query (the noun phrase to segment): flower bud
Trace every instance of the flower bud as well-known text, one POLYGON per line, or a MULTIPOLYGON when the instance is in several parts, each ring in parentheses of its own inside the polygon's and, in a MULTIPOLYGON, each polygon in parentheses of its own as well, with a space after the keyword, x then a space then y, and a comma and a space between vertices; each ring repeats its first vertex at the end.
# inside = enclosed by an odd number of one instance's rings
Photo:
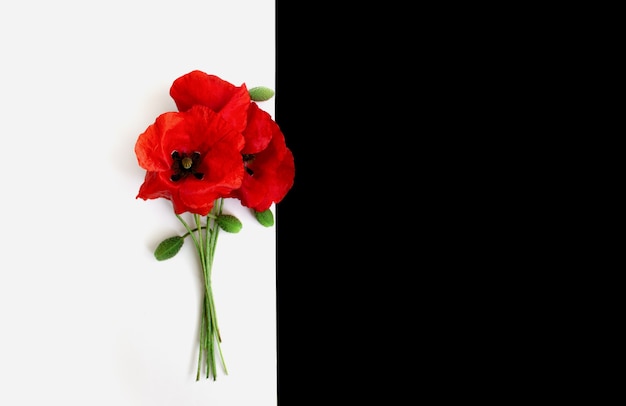
POLYGON ((274 96, 274 91, 271 89, 266 87, 260 86, 249 89, 249 92, 251 100, 256 101, 264 101, 268 100, 274 96))
POLYGON ((166 239, 161 242, 157 247, 154 253, 155 258, 160 261, 168 259, 176 255, 182 247, 184 242, 184 238, 179 236, 175 236, 166 239))
POLYGON ((234 216, 226 214, 221 214, 223 215, 218 216, 216 220, 219 226, 225 231, 231 233, 237 233, 242 229, 242 224, 240 220, 234 216))
POLYGON ((274 225, 274 219, 272 211, 268 209, 262 212, 254 211, 254 214, 258 222, 262 225, 266 227, 269 227, 274 225))

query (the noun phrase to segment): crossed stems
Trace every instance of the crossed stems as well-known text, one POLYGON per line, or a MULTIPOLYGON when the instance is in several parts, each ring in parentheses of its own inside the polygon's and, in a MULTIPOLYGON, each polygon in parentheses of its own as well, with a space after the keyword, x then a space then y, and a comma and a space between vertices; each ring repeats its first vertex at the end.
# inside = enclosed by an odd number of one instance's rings
POLYGON ((217 348, 224 372, 228 374, 220 345, 221 341, 211 286, 211 275, 212 267, 219 229, 216 219, 222 213, 223 205, 223 198, 216 200, 210 213, 206 215, 206 226, 202 226, 200 214, 192 214, 197 228, 192 230, 188 224, 180 215, 176 215, 188 232, 183 237, 190 235, 194 242, 202 266, 204 285, 204 293, 199 342, 199 354, 196 381, 200 378, 203 360, 203 353, 206 366, 206 378, 212 377, 216 381, 217 373, 215 350, 217 348))

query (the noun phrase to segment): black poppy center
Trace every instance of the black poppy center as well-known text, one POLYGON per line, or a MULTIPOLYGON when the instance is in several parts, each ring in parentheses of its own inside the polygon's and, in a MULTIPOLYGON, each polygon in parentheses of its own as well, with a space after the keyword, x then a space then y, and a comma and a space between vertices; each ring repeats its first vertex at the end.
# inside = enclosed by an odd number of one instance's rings
POLYGON ((254 172, 253 171, 249 166, 248 168, 248 163, 253 161, 255 157, 253 154, 242 154, 243 158, 244 167, 247 173, 251 176, 253 176, 254 172))
POLYGON ((203 178, 204 174, 197 171, 201 156, 199 152, 194 152, 190 154, 184 153, 180 153, 177 151, 173 151, 171 155, 173 162, 171 168, 173 172, 170 179, 175 182, 185 178, 190 174, 199 180, 203 178))

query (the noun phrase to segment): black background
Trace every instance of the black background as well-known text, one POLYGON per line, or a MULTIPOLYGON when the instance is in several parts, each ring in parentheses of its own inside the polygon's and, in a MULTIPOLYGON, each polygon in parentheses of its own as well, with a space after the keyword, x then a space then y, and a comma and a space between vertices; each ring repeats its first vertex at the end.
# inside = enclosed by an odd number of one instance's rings
POLYGON ((337 381, 341 364, 329 350, 338 343, 336 333, 331 332, 335 300, 332 291, 332 260, 334 256, 333 234, 329 220, 334 202, 341 203, 341 197, 333 196, 332 182, 327 183, 329 170, 328 136, 332 129, 329 117, 332 110, 333 89, 328 87, 327 63, 328 59, 325 36, 319 31, 324 21, 317 18, 323 11, 309 10, 306 4, 285 0, 276 0, 276 64, 275 119, 285 136, 287 145, 293 153, 296 167, 294 185, 287 195, 276 207, 277 259, 278 406, 313 404, 333 404, 331 394, 337 394, 337 381))
POLYGON ((359 20, 350 6, 342 14, 330 4, 276 0, 276 62, 275 117, 294 156, 295 164, 295 183, 285 198, 276 205, 277 261, 278 406, 353 404, 357 398, 369 398, 383 375, 380 367, 389 361, 380 360, 385 337, 383 323, 386 317, 379 314, 385 289, 372 290, 372 283, 378 287, 384 278, 375 275, 377 265, 372 262, 381 238, 367 240, 370 235, 380 235, 381 223, 374 216, 376 206, 385 203, 376 199, 387 196, 371 186, 379 160, 370 159, 381 143, 371 143, 372 137, 378 137, 368 105, 368 83, 374 76, 362 76, 372 54, 372 46, 367 37, 371 29, 354 30, 353 23, 359 20))

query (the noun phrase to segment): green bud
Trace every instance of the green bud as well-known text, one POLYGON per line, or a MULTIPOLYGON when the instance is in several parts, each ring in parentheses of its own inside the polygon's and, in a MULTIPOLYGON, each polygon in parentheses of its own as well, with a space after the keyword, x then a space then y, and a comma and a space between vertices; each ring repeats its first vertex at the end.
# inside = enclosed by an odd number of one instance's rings
POLYGON ((249 92, 251 100, 256 101, 264 101, 268 100, 273 97, 275 93, 272 89, 266 87, 260 86, 249 89, 249 92))
POLYGON ((254 214, 256 218, 260 224, 266 227, 269 227, 274 225, 274 219, 272 211, 268 209, 262 212, 254 211, 254 214))
POLYGON ((166 239, 161 242, 157 247, 154 253, 155 258, 160 261, 165 260, 171 258, 177 254, 183 245, 184 241, 182 237, 178 236, 174 236, 166 239))
POLYGON ((237 233, 242 229, 242 224, 239 219, 232 215, 224 214, 218 216, 216 220, 219 226, 225 231, 231 233, 237 233))

